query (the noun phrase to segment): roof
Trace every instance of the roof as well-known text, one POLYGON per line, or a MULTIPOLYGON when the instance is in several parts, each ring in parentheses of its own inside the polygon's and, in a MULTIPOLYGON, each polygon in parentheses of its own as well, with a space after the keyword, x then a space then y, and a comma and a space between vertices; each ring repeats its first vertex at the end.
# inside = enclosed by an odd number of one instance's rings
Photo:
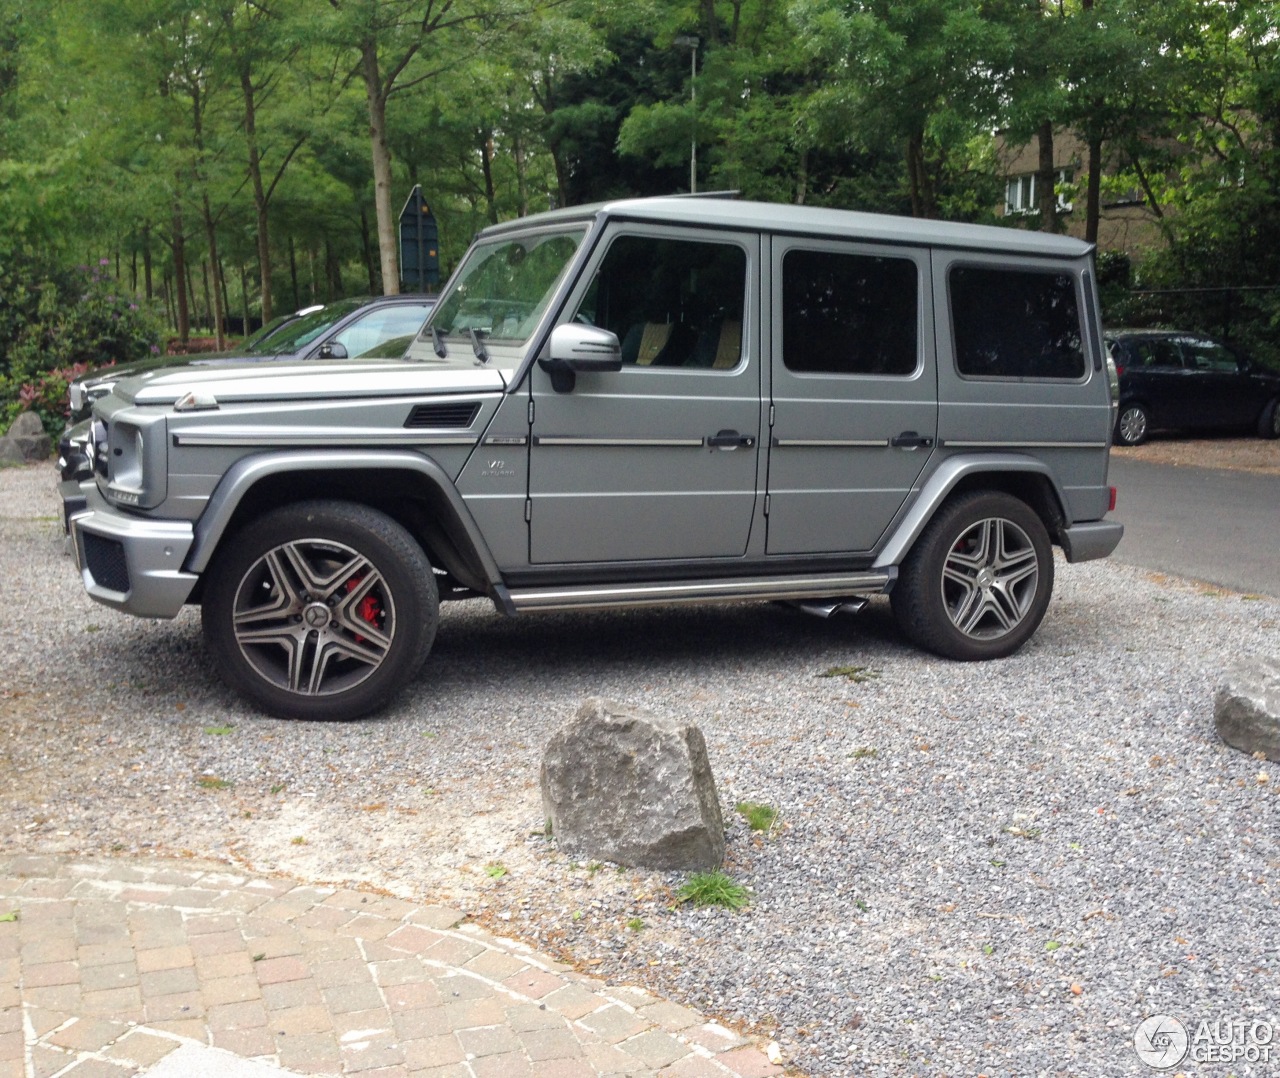
POLYGON ((739 200, 724 196, 666 196, 623 200, 560 209, 521 218, 485 229, 480 236, 497 235, 527 228, 591 220, 602 215, 609 218, 698 227, 774 232, 785 234, 999 251, 1058 258, 1075 258, 1089 254, 1094 246, 1075 238, 1008 227, 967 224, 845 210, 739 200))

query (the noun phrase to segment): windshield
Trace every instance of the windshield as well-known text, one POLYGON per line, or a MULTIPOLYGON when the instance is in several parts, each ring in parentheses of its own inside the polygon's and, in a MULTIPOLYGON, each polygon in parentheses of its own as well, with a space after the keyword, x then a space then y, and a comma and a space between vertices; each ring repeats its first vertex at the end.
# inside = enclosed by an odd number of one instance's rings
POLYGON ((339 320, 368 301, 357 299, 352 299, 327 304, 321 309, 301 317, 278 330, 260 344, 256 351, 269 355, 283 355, 293 353, 313 342, 339 320))
POLYGON ((264 342, 287 323, 297 317, 295 311, 290 313, 278 316, 263 326, 250 336, 244 339, 240 347, 243 351, 256 351, 260 350, 264 342))
POLYGON ((465 335, 472 329, 489 339, 522 343, 529 337, 551 300, 557 286, 579 246, 586 232, 584 225, 567 232, 543 233, 514 238, 503 238, 478 244, 467 258, 450 290, 443 296, 430 325, 442 335, 465 335))

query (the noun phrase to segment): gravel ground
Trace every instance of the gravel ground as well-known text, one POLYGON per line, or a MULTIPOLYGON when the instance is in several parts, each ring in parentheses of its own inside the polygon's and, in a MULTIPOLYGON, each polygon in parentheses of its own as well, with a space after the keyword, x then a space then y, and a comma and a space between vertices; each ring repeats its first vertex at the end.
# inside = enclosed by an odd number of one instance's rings
POLYGON ((1113 447, 1112 452, 1116 456, 1146 462, 1217 469, 1242 470, 1280 476, 1280 440, 1266 440, 1254 437, 1243 438, 1226 435, 1220 435, 1191 439, 1165 434, 1157 434, 1139 447, 1113 447))
MULTIPOLYGON (((767 604, 503 620, 479 602, 446 607, 436 648, 423 674, 385 715, 354 724, 289 723, 255 716, 222 687, 205 659, 196 616, 144 623, 91 603, 64 555, 50 468, 0 469, 0 564, 7 602, 0 604, 0 714, 4 721, 0 821, 5 849, 127 855, 189 853, 314 880, 363 882, 409 897, 456 903, 496 929, 573 960, 612 983, 636 983, 778 1039, 796 1069, 811 1076, 1147 1075, 1131 1044, 1139 1020, 1163 1012, 1187 1022, 1280 1021, 1279 772, 1224 746, 1213 733, 1211 695, 1223 666, 1240 655, 1280 654, 1280 605, 1107 563, 1058 567, 1057 590, 1041 632, 1017 657, 991 664, 954 664, 916 653, 899 638, 883 600, 856 617, 827 623, 767 604), (674 904, 680 876, 570 863, 542 835, 537 773, 541 745, 592 694, 695 720, 702 726, 730 823, 728 870, 753 893, 741 913, 674 904), (741 799, 768 803, 782 813, 771 833, 752 834, 731 807, 741 799), (822 676, 837 667, 861 669, 852 676, 822 676)), ((1272 1075, 1275 1064, 1191 1065, 1193 1075, 1272 1075)))

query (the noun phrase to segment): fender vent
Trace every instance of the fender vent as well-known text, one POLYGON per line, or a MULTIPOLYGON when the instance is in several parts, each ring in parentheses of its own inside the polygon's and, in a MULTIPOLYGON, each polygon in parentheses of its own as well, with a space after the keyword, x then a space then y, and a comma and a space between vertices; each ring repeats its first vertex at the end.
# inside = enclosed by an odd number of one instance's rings
POLYGON ((404 424, 406 429, 437 428, 467 428, 472 424, 480 408, 479 402, 471 401, 459 401, 417 405, 413 408, 404 424))

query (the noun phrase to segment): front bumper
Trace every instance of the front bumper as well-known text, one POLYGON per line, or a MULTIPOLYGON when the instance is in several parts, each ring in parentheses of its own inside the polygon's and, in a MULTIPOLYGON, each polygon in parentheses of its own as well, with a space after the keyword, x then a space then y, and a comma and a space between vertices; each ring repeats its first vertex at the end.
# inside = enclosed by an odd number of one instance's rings
POLYGON ((92 484, 76 488, 76 496, 64 487, 64 506, 70 497, 84 497, 85 507, 68 511, 71 545, 86 591, 97 602, 142 617, 171 618, 177 615, 194 588, 199 576, 181 570, 195 537, 190 522, 149 520, 121 512, 109 504, 92 484))

